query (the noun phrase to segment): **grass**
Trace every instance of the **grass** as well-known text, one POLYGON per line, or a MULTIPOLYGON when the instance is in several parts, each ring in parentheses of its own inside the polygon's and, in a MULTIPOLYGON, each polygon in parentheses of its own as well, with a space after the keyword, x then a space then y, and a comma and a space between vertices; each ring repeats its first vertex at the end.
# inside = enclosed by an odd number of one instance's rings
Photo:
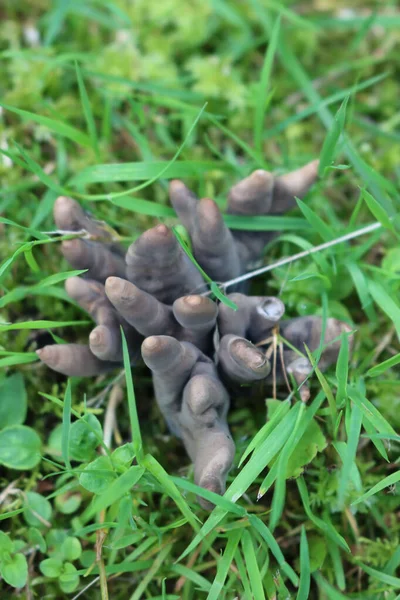
POLYGON ((6 537, 0 536, 0 597, 176 599, 374 599, 395 600, 400 592, 399 513, 400 354, 399 144, 398 87, 398 18, 395 1, 354 3, 308 2, 168 0, 164 3, 117 0, 3 2, 0 41, 1 103, 0 128, 0 412, 0 518, 6 537), (35 348, 51 341, 83 339, 91 327, 86 317, 66 296, 62 284, 72 272, 57 252, 61 236, 54 228, 51 209, 58 194, 70 193, 99 218, 107 221, 126 245, 156 221, 177 225, 166 195, 168 179, 180 177, 200 195, 214 197, 223 208, 229 186, 258 167, 284 172, 320 157, 320 182, 288 217, 225 218, 232 228, 281 230, 282 234, 267 247, 268 264, 375 223, 382 226, 360 238, 335 245, 259 276, 252 284, 254 294, 280 294, 289 316, 316 314, 343 319, 356 331, 353 352, 343 334, 337 367, 321 374, 315 353, 310 400, 305 406, 293 395, 281 403, 268 396, 260 406, 244 395, 231 409, 229 422, 238 451, 223 499, 192 484, 192 471, 180 443, 169 434, 154 404, 149 374, 140 368, 93 379, 66 380, 37 363, 35 348), (113 393, 125 398, 117 408, 118 428, 109 447, 101 446, 106 407, 113 393), (199 508, 196 494, 217 504, 210 516, 199 508))

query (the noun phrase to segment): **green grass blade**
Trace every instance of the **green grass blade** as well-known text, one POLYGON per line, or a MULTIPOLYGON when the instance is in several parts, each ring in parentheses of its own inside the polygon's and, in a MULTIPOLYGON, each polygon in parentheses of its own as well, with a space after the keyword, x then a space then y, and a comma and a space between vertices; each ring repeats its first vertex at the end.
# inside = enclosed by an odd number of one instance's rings
POLYGON ((230 129, 226 127, 211 115, 208 115, 207 118, 213 125, 222 131, 222 133, 233 140, 250 158, 252 158, 256 165, 263 169, 266 166, 263 159, 258 152, 254 151, 247 143, 242 140, 234 133, 230 129))
POLYGON ((253 231, 282 231, 289 230, 298 232, 302 230, 307 231, 311 230, 311 227, 305 219, 297 217, 275 216, 252 216, 250 217, 224 214, 223 217, 226 224, 230 229, 237 230, 235 229, 253 231))
POLYGON ((37 355, 35 352, 23 353, 10 353, 10 355, 0 359, 0 368, 11 366, 16 366, 22 364, 28 364, 39 360, 37 355))
POLYGON ((0 325, 0 332, 12 331, 17 330, 28 330, 47 329, 51 329, 65 327, 74 327, 87 325, 91 323, 91 321, 56 321, 39 320, 35 321, 29 321, 7 325, 0 325))
POLYGON ((62 424, 62 438, 61 442, 62 456, 65 464, 68 469, 71 469, 71 466, 69 456, 69 438, 71 422, 72 395, 71 390, 71 384, 69 378, 67 384, 67 385, 64 397, 63 409, 62 424))
POLYGON ((86 168, 72 178, 68 183, 73 186, 78 186, 102 183, 119 183, 133 181, 145 181, 154 177, 164 169, 163 178, 168 179, 193 177, 200 178, 213 169, 224 171, 231 171, 232 169, 228 163, 209 161, 193 161, 177 160, 172 164, 168 161, 151 161, 94 165, 86 168))
POLYGON ((240 517, 244 517, 246 514, 246 510, 242 507, 232 502, 226 498, 199 486, 187 480, 176 477, 170 477, 169 479, 179 487, 195 494, 205 499, 226 511, 227 512, 235 514, 240 517))
MULTIPOLYGON (((304 413, 300 406, 299 413, 303 412, 301 419, 297 418, 296 422, 298 425, 295 437, 292 440, 291 446, 295 449, 296 446, 300 441, 304 435, 309 425, 310 425, 321 405, 325 399, 325 394, 321 390, 311 404, 304 413)), ((277 477, 279 471, 278 469, 279 461, 276 461, 263 481, 260 487, 257 498, 260 499, 269 489, 273 484, 277 477)))
POLYGON ((146 454, 142 460, 142 464, 157 480, 161 484, 163 491, 171 497, 184 516, 194 529, 197 533, 199 529, 199 520, 196 515, 192 512, 184 497, 180 493, 172 479, 165 470, 153 456, 146 454))
POLYGON ((130 597, 129 600, 140 600, 143 596, 152 580, 154 579, 157 573, 163 565, 167 557, 170 553, 174 545, 170 544, 162 548, 154 560, 153 560, 150 568, 139 584, 136 588, 134 592, 130 597))
POLYGON ((343 507, 350 477, 350 473, 355 459, 361 431, 362 419, 362 411, 357 405, 353 405, 351 411, 350 424, 347 438, 348 440, 346 447, 346 452, 339 479, 338 494, 338 503, 340 507, 343 507))
POLYGON ((346 332, 342 332, 341 337, 341 342, 339 354, 336 365, 337 392, 336 397, 336 403, 338 407, 346 400, 347 396, 347 383, 348 379, 349 357, 349 336, 346 332))
POLYGON ((368 288, 368 281, 363 272, 357 263, 351 261, 346 264, 346 267, 348 270, 355 286, 362 307, 370 321, 375 322, 376 320, 376 313, 373 304, 372 297, 368 288))
POLYGON ((116 502, 137 484, 145 472, 145 469, 139 466, 131 466, 128 470, 113 481, 109 487, 103 494, 99 495, 83 514, 81 517, 82 524, 91 518, 97 513, 107 508, 116 502))
POLYGON ((212 281, 211 279, 199 264, 193 255, 187 244, 183 238, 178 231, 177 227, 173 227, 172 230, 178 242, 183 250, 190 260, 199 271, 205 280, 209 283, 211 291, 215 297, 219 299, 222 303, 234 310, 237 310, 237 305, 231 300, 221 291, 216 282, 212 281))
POLYGON ((210 592, 211 588, 211 583, 204 577, 192 569, 189 568, 182 565, 176 564, 171 567, 171 571, 176 573, 185 578, 191 581, 200 589, 205 592, 210 592))
POLYGON ((89 99, 84 81, 80 67, 77 61, 75 65, 78 84, 81 102, 86 122, 88 132, 91 143, 91 145, 97 156, 99 156, 99 149, 98 140, 95 122, 91 104, 89 99))
POLYGON ((384 570, 390 575, 394 575, 396 571, 400 564, 400 546, 398 546, 396 550, 393 553, 393 554, 387 563, 384 570))
MULTIPOLYGON (((242 469, 225 493, 225 497, 235 503, 245 492, 258 476, 268 463, 269 464, 279 451, 289 436, 296 420, 299 403, 288 412, 288 413, 259 447, 254 453, 246 465, 242 469)), ((199 532, 178 559, 179 561, 192 552, 203 539, 220 523, 227 513, 224 509, 217 507, 213 511, 199 532)))
POLYGON ((128 347, 122 326, 120 329, 122 339, 123 361, 124 365, 127 390, 127 395, 130 421, 131 427, 132 441, 136 458, 139 464, 141 464, 144 456, 144 454, 140 426, 137 412, 136 401, 133 383, 130 360, 128 347))
POLYGON ((306 345, 305 348, 308 357, 320 383, 323 390, 327 398, 331 416, 332 431, 335 429, 335 424, 337 416, 337 408, 334 396, 331 388, 327 380, 322 373, 318 367, 316 362, 306 345))
POLYGON ((165 166, 152 177, 139 185, 124 191, 120 192, 104 194, 97 194, 93 195, 87 194, 75 194, 78 198, 89 200, 104 200, 113 201, 118 198, 121 198, 139 191, 151 185, 156 181, 163 178, 165 173, 167 172, 176 161, 190 138, 203 114, 207 103, 202 108, 193 122, 186 136, 171 160, 165 164, 165 166))
POLYGON ((383 73, 368 79, 360 83, 336 92, 325 98, 320 97, 318 101, 313 102, 306 108, 299 111, 268 129, 265 134, 264 139, 269 139, 274 137, 292 125, 309 117, 319 112, 323 108, 335 103, 341 101, 347 97, 376 84, 388 76, 388 73, 383 73))
POLYGON ((391 368, 399 364, 400 362, 400 352, 394 356, 371 368, 367 371, 366 376, 372 377, 376 377, 381 375, 391 368))
POLYGON ((244 598, 248 599, 252 598, 252 591, 243 558, 239 547, 235 554, 235 562, 238 569, 241 582, 243 587, 244 593, 244 598))
POLYGON ((380 282, 372 280, 369 280, 368 287, 370 293, 376 303, 387 315, 393 322, 398 336, 400 339, 400 308, 398 304, 393 300, 380 282))
POLYGON ((245 562, 252 592, 252 598, 255 600, 264 600, 265 598, 264 590, 256 555, 252 538, 248 531, 244 530, 242 536, 241 543, 245 562))
POLYGON ((396 590, 400 588, 400 578, 388 574, 384 572, 370 567, 364 564, 363 562, 356 560, 356 564, 360 566, 363 571, 375 579, 387 585, 393 586, 396 590))
POLYGON ((328 540, 327 544, 333 567, 335 575, 336 583, 340 590, 342 591, 346 589, 345 572, 344 574, 343 564, 341 559, 339 547, 330 540, 328 540))
POLYGON ((0 103, 2 108, 14 113, 26 120, 33 121, 55 133, 72 141, 83 147, 90 147, 91 142, 89 137, 75 128, 65 123, 40 115, 8 105, 9 104, 0 103))
POLYGON ((391 219, 383 207, 367 190, 363 189, 361 192, 362 196, 366 203, 371 213, 382 225, 384 227, 395 233, 395 230, 391 219))
POLYGON ((336 530, 331 524, 314 515, 311 509, 307 488, 303 477, 301 476, 296 481, 306 515, 316 526, 319 529, 336 544, 338 545, 346 551, 350 553, 350 549, 346 541, 336 530))
POLYGON ((257 151, 261 154, 262 150, 264 123, 264 118, 267 99, 270 86, 270 81, 274 60, 279 39, 280 27, 280 17, 278 17, 273 27, 266 53, 261 73, 261 76, 255 101, 254 126, 254 144, 257 151))
POLYGON ((349 96, 346 96, 336 114, 326 137, 320 154, 319 175, 324 176, 326 169, 330 167, 334 160, 336 153, 338 143, 345 126, 346 110, 349 98, 349 96))
POLYGON ((400 470, 386 477, 374 486, 367 492, 351 504, 353 505, 360 504, 358 503, 363 502, 372 496, 386 488, 395 484, 400 481, 400 470))
POLYGON ((349 600, 349 597, 336 590, 333 586, 329 583, 317 572, 313 573, 313 577, 319 586, 320 590, 322 590, 329 600, 349 600))
POLYGON ((306 218, 310 225, 313 231, 317 232, 321 236, 322 240, 326 242, 332 240, 335 236, 335 234, 329 226, 308 206, 304 202, 297 198, 296 201, 305 218, 306 218))
POLYGON ((266 542, 271 552, 277 561, 280 568, 287 576, 293 585, 297 587, 299 583, 299 578, 292 568, 286 561, 282 552, 279 546, 268 527, 257 517, 253 515, 249 515, 249 521, 251 525, 261 536, 266 542))
POLYGON ((390 462, 387 452, 382 440, 385 436, 389 436, 389 440, 391 434, 386 434, 388 433, 383 434, 377 433, 375 428, 364 414, 363 419, 363 426, 368 436, 379 453, 387 462, 390 462))
POLYGON ((227 576, 233 560, 242 533, 241 529, 230 532, 224 553, 218 563, 217 573, 210 590, 206 600, 218 600, 221 596, 227 576))
POLYGON ((387 433, 396 435, 396 431, 373 404, 357 389, 353 385, 349 390, 349 395, 353 402, 359 406, 363 412, 365 416, 379 433, 387 433))
POLYGON ((245 460, 266 438, 269 434, 274 428, 282 419, 286 415, 290 408, 290 400, 287 399, 281 403, 270 419, 263 426, 257 433, 251 441, 240 459, 239 464, 239 468, 245 460))
POLYGON ((277 476, 274 493, 272 501, 269 525, 271 532, 273 532, 278 523, 283 511, 286 493, 286 472, 289 459, 296 447, 298 441, 297 438, 298 430, 302 421, 306 409, 304 403, 301 403, 300 406, 295 424, 290 436, 282 450, 279 457, 277 467, 277 476))
POLYGON ((309 596, 311 575, 310 560, 308 544, 306 533, 304 525, 303 525, 301 530, 300 547, 300 579, 298 592, 295 600, 308 600, 309 596))

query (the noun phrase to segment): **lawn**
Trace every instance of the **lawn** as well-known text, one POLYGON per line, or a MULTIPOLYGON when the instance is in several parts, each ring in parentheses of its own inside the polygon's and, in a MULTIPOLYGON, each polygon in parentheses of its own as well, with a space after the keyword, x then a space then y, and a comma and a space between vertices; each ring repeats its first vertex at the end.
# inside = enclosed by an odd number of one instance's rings
POLYGON ((0 468, 0 598, 203 599, 400 599, 400 472, 398 468, 400 433, 400 173, 399 64, 400 18, 397 1, 291 0, 163 0, 4 0, 0 4, 0 468), (232 403, 228 421, 237 450, 224 497, 212 497, 193 484, 193 469, 180 441, 171 434, 155 402, 150 373, 141 365, 87 378, 66 377, 47 368, 34 351, 48 344, 85 340, 93 326, 89 317, 65 294, 64 281, 74 273, 60 252, 60 243, 68 234, 55 228, 52 208, 58 195, 72 196, 127 246, 152 225, 179 223, 168 199, 168 181, 179 177, 200 197, 211 197, 224 209, 229 188, 257 168, 285 174, 319 157, 319 181, 288 215, 265 221, 267 228, 280 230, 265 250, 265 266, 323 244, 327 247, 251 278, 252 294, 280 296, 288 318, 309 315, 340 319, 354 332, 353 349, 343 334, 337 363, 322 374, 315 361, 307 404, 284 387, 268 388, 259 402, 246 387, 232 403), (197 493, 217 504, 210 514, 200 507, 197 493))

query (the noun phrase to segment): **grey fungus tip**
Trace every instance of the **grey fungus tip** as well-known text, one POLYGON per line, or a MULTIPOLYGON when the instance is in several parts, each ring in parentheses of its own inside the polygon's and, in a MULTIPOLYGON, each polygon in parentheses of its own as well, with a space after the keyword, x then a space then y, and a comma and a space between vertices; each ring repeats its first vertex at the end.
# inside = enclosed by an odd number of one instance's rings
POLYGON ((285 307, 283 303, 279 298, 273 297, 267 297, 256 309, 259 314, 263 317, 267 318, 270 322, 278 322, 283 315, 285 311, 285 307))
POLYGON ((174 179, 170 181, 169 186, 169 190, 170 194, 183 194, 190 193, 190 191, 187 187, 181 180, 177 179, 174 179))
POLYGON ((74 231, 80 229, 80 220, 84 218, 84 213, 78 202, 67 196, 60 196, 55 200, 53 211, 55 223, 61 229, 70 230, 74 231))
POLYGON ((259 169, 255 171, 249 176, 231 188, 228 198, 228 211, 237 214, 263 214, 267 213, 270 207, 272 198, 272 193, 274 182, 273 175, 267 171, 259 169))
POLYGON ((183 351, 180 342, 173 337, 160 335, 147 337, 143 342, 141 347, 142 357, 146 365, 153 371, 160 371, 171 368, 176 363, 180 362, 183 351))
POLYGON ((138 288, 132 283, 122 278, 118 277, 111 276, 106 279, 105 284, 105 292, 110 301, 114 304, 114 300, 118 302, 118 304, 130 303, 130 304, 134 302, 136 298, 140 296, 138 288))
POLYGON ((189 295, 177 299, 173 305, 173 312, 176 319, 181 326, 185 328, 194 328, 208 325, 209 323, 214 326, 218 312, 218 305, 209 298, 198 295, 189 295))
POLYGON ((36 353, 40 359, 44 363, 51 368, 56 368, 59 361, 59 355, 57 351, 57 347, 54 345, 48 345, 36 350, 36 353))
POLYGON ((255 382, 265 379, 269 374, 271 370, 271 366, 261 349, 255 347, 250 341, 238 336, 229 334, 222 337, 218 351, 218 360, 220 367, 225 379, 229 382, 235 382, 241 384, 255 382))
POLYGON ((137 269, 142 269, 154 267, 154 263, 158 261, 164 261, 168 259, 168 255, 174 254, 177 244, 176 238, 170 228, 163 224, 159 224, 143 233, 138 239, 129 246, 126 256, 126 262, 129 267, 133 267, 137 269))
POLYGON ((318 178, 318 174, 319 160, 314 160, 300 168, 278 177, 275 180, 273 199, 271 210, 271 214, 283 213, 296 205, 295 198, 303 198, 318 178))
POLYGON ((242 362, 251 369, 255 371, 262 369, 265 373, 265 377, 269 372, 270 368, 267 360, 264 354, 245 339, 238 338, 233 340, 230 347, 232 355, 237 361, 242 362))

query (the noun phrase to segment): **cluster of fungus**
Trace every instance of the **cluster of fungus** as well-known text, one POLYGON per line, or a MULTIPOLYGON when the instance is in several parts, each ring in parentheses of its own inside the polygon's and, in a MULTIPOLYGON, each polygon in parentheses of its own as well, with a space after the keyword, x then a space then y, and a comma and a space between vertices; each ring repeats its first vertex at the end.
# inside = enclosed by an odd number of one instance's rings
MULTIPOLYGON (((311 371, 311 364, 304 355, 304 343, 312 352, 324 344, 318 368, 324 369, 336 361, 340 344, 338 338, 349 326, 330 318, 323 329, 322 319, 313 315, 283 321, 285 307, 279 298, 247 295, 242 286, 227 296, 236 304, 237 311, 198 292, 205 289, 201 273, 183 250, 172 230, 162 223, 146 231, 125 251, 114 240, 107 228, 87 215, 76 201, 62 196, 55 203, 54 216, 57 227, 61 230, 87 232, 87 238, 77 237, 62 242, 62 253, 74 269, 88 269, 83 277, 73 277, 66 281, 66 291, 96 322, 86 344, 49 345, 37 351, 39 358, 49 367, 68 376, 94 376, 114 368, 122 361, 121 325, 125 334, 133 366, 142 358, 152 374, 155 398, 171 432, 181 439, 194 466, 194 480, 200 486, 222 495, 225 489, 226 477, 234 459, 234 445, 227 422, 230 398, 239 392, 242 384, 286 382, 289 374, 299 386, 311 371), (286 343, 271 369, 271 339, 277 328, 286 343)), ((181 181, 175 180, 170 183, 170 200, 180 220, 189 233, 195 259, 213 281, 223 282, 237 277, 261 263, 265 246, 272 236, 270 232, 231 231, 225 224, 217 204, 209 198, 199 200, 181 181)), ((296 197, 302 198, 317 178, 318 161, 314 161, 280 178, 259 169, 230 189, 226 212, 235 215, 281 215, 294 206, 296 197)), ((199 499, 204 508, 211 508, 207 501, 199 499)), ((304 386, 303 398, 308 394, 304 386)))

